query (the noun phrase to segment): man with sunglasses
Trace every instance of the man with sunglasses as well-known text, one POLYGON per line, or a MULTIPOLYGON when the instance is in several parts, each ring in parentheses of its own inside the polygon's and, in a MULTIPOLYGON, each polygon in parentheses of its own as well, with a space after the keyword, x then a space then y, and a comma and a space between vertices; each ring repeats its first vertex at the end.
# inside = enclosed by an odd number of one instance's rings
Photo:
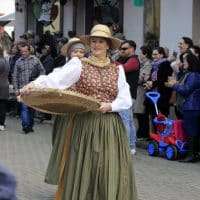
POLYGON ((121 45, 119 51, 120 56, 117 61, 119 63, 124 67, 126 78, 128 83, 130 87, 130 90, 133 101, 133 107, 131 108, 131 112, 130 110, 126 111, 122 111, 120 114, 126 126, 128 134, 129 140, 129 144, 131 149, 131 153, 135 155, 136 149, 135 145, 136 141, 136 132, 133 120, 134 104, 136 98, 139 75, 140 63, 138 57, 135 53, 136 48, 136 44, 134 41, 130 40, 125 40, 121 45))

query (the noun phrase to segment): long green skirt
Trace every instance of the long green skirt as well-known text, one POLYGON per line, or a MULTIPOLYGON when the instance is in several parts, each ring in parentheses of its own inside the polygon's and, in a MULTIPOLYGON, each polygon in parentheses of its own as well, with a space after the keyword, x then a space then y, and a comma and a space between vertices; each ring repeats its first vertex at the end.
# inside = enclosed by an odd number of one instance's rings
POLYGON ((69 121, 71 117, 71 115, 57 115, 54 122, 52 134, 52 147, 53 145, 52 151, 46 173, 45 178, 45 182, 49 184, 57 185, 58 183, 60 171, 60 167, 63 153, 64 149, 64 145, 67 138, 67 128, 69 124, 69 121))
MULTIPOLYGON (((73 127, 70 129, 72 136, 70 142, 68 154, 62 154, 66 156, 65 163, 62 173, 60 173, 58 191, 56 200, 132 200, 136 200, 137 198, 135 183, 133 164, 130 152, 126 131, 121 119, 116 113, 107 113, 107 114, 88 112, 89 113, 77 114, 73 117, 72 123, 65 123, 73 127)), ((59 149, 57 145, 57 152, 53 150, 53 154, 60 154, 59 149)), ((64 149, 62 142, 59 143, 60 149, 64 149)), ((66 131, 62 130, 62 133, 66 135, 66 131)), ((67 137, 65 136, 61 136, 60 138, 67 137)))

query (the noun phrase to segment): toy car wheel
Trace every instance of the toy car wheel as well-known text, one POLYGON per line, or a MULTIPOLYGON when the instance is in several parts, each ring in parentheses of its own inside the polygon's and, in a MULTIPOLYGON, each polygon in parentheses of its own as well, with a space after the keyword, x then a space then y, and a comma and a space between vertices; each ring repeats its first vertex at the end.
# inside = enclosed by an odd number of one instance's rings
POLYGON ((159 153, 159 147, 158 142, 154 141, 150 141, 147 146, 147 150, 149 155, 152 156, 157 156, 159 153))
POLYGON ((176 160, 178 157, 178 150, 176 146, 174 145, 168 145, 165 151, 165 157, 169 160, 176 160))

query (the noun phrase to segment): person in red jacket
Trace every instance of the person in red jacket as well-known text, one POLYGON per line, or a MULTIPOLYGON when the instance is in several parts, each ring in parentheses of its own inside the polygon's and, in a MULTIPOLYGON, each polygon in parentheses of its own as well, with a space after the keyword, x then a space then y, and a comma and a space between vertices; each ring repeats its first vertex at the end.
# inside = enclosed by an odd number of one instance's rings
POLYGON ((117 61, 119 63, 122 65, 125 71, 126 79, 130 87, 130 90, 133 102, 133 105, 131 109, 123 111, 119 113, 127 129, 129 139, 129 143, 131 150, 132 154, 135 154, 136 150, 135 148, 136 138, 136 132, 134 122, 133 120, 134 104, 136 98, 139 75, 140 63, 138 57, 135 53, 136 48, 136 44, 134 41, 130 40, 125 40, 121 45, 119 51, 120 49, 120 56, 117 61))

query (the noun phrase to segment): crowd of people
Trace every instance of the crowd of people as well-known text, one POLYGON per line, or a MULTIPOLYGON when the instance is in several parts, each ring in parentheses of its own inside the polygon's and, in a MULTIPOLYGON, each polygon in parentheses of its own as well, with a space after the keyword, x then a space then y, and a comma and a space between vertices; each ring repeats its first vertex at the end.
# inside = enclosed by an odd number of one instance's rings
MULTIPOLYGON (((188 154, 181 162, 195 162, 200 161, 200 61, 200 47, 194 44, 190 37, 182 37, 178 43, 179 52, 170 54, 167 48, 159 46, 152 49, 148 46, 142 46, 137 50, 136 42, 132 40, 120 40, 111 36, 110 28, 103 25, 96 25, 92 30, 90 36, 78 37, 72 31, 72 39, 61 38, 57 41, 48 31, 35 43, 33 35, 28 34, 23 36, 20 41, 14 43, 8 57, 4 57, 2 46, 0 50, 0 131, 5 130, 6 103, 9 97, 9 85, 13 86, 16 97, 21 94, 29 94, 34 87, 68 88, 96 98, 101 101, 100 113, 91 112, 69 116, 56 117, 53 130, 53 149, 46 176, 46 182, 59 185, 56 199, 75 199, 82 195, 89 199, 95 199, 90 195, 95 195, 96 199, 115 199, 114 196, 122 196, 126 194, 127 199, 136 199, 136 193, 132 162, 129 151, 133 156, 136 152, 136 140, 149 140, 149 133, 155 129, 152 120, 156 115, 153 105, 145 96, 146 91, 156 91, 160 93, 158 104, 159 112, 168 117, 170 113, 170 106, 175 108, 176 118, 182 119, 184 128, 188 137, 188 154), (73 136, 66 134, 73 120, 73 136), (65 148, 65 141, 71 141, 68 151, 65 148), (63 157, 63 150, 68 152, 67 159, 63 157), (126 185, 122 179, 126 177, 126 185), (99 177, 102 181, 99 186, 99 177), (109 151, 103 151, 104 147, 109 151), (60 165, 64 166, 61 171, 60 165), (74 187, 79 188, 76 192, 74 187), (80 185, 83 181, 85 184, 80 185)), ((34 110, 21 102, 19 102, 20 114, 23 133, 27 134, 34 131, 34 110)), ((43 115, 44 119, 51 119, 51 115, 43 115)))
MULTIPOLYGON (((109 56, 115 63, 122 64, 125 71, 127 81, 130 87, 131 96, 133 101, 133 107, 127 111, 122 111, 119 113, 127 128, 130 144, 133 154, 136 152, 136 138, 149 140, 149 133, 153 128, 151 121, 155 116, 155 111, 153 105, 146 98, 144 93, 150 90, 158 91, 161 96, 158 102, 159 111, 167 117, 169 117, 170 107, 174 105, 177 118, 183 118, 182 106, 184 99, 174 88, 166 84, 170 80, 174 80, 183 83, 188 70, 184 68, 184 55, 190 54, 195 55, 199 60, 200 54, 200 46, 193 45, 193 41, 188 37, 184 37, 180 39, 178 47, 181 52, 169 54, 169 50, 165 47, 157 47, 152 49, 148 46, 142 46, 137 49, 136 44, 133 40, 123 40, 119 48, 109 50, 109 56), (137 126, 137 132, 135 126, 137 126)), ((6 58, 3 53, 3 48, 1 48, 1 66, 5 69, 2 73, 0 83, 1 88, 0 99, 1 114, 0 121, 0 131, 5 129, 6 104, 9 104, 12 112, 20 113, 20 117, 22 122, 22 128, 24 133, 33 132, 34 116, 34 110, 28 107, 22 103, 18 104, 12 99, 19 94, 19 90, 25 85, 34 80, 41 74, 49 75, 55 68, 63 66, 69 58, 66 48, 61 48, 68 42, 68 38, 62 38, 51 34, 48 30, 40 38, 36 38, 32 32, 28 32, 20 37, 20 40, 13 43, 10 52, 7 52, 6 58), (9 86, 14 89, 15 95, 9 94, 8 91, 9 86), (6 100, 10 97, 10 102, 6 100), (9 82, 6 81, 8 76, 9 82)), ((50 120, 52 115, 42 114, 41 120, 50 120)), ((69 31, 68 35, 69 39, 76 36, 76 32, 69 31)), ((90 55, 86 50, 84 56, 90 55)))

